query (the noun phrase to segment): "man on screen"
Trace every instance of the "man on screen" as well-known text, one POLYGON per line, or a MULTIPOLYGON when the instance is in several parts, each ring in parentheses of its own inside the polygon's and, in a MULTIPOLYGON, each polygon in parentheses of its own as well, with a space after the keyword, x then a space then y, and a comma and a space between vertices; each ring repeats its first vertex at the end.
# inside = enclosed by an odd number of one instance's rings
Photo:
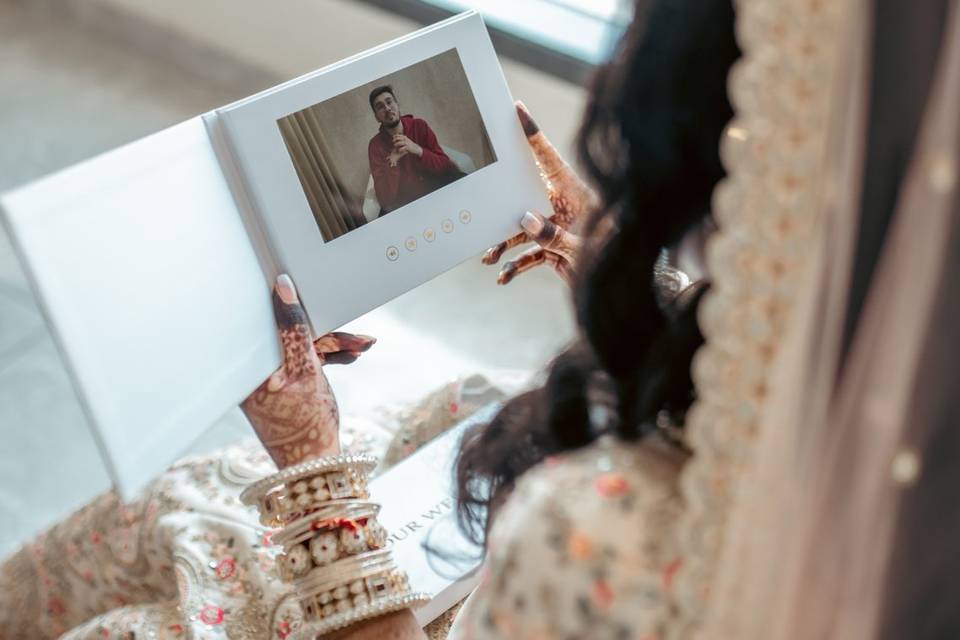
POLYGON ((430 126, 423 120, 410 115, 402 115, 392 86, 384 85, 376 88, 370 93, 369 102, 375 117, 380 125, 380 130, 370 141, 368 147, 369 164, 377 197, 381 207, 381 216, 407 204, 455 180, 464 175, 444 152, 430 126))

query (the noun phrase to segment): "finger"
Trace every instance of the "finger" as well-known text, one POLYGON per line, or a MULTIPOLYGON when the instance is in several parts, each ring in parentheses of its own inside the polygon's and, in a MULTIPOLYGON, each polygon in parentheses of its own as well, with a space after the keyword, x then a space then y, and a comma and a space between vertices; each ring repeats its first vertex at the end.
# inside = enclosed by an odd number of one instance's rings
POLYGON ((571 270, 562 257, 537 246, 522 253, 512 260, 504 264, 498 276, 498 284, 505 285, 521 274, 543 264, 548 264, 554 267, 565 280, 569 281, 571 270))
POLYGON ((324 335, 314 341, 314 347, 318 355, 329 354, 341 351, 363 352, 368 350, 372 345, 376 343, 376 338, 364 335, 359 335, 343 332, 333 332, 324 335))
POLYGON ((360 357, 361 353, 353 351, 340 351, 338 352, 330 353, 325 355, 324 364, 349 364, 355 362, 360 357))
POLYGON ((292 281, 287 274, 281 274, 277 279, 273 294, 273 303, 276 320, 278 325, 283 352, 283 367, 288 377, 295 378, 314 371, 319 364, 313 345, 311 334, 307 321, 306 313, 302 306, 292 281))
POLYGON ((541 171, 541 176, 547 185, 552 204, 560 218, 557 222, 568 223, 595 205, 596 195, 576 174, 545 135, 541 131, 524 104, 517 100, 515 107, 528 143, 536 159, 541 171))
POLYGON ((504 263, 498 275, 497 282, 501 285, 507 284, 520 274, 545 262, 546 251, 539 247, 535 247, 522 253, 514 259, 504 263))
POLYGON ((538 213, 532 212, 526 212, 521 221, 521 225, 530 237, 542 247, 551 252, 558 254, 568 262, 573 264, 582 242, 580 238, 564 229, 538 213))
POLYGON ((530 236, 525 232, 521 232, 507 240, 497 244, 487 250, 482 259, 482 264, 491 265, 497 263, 502 256, 507 250, 531 241, 530 236))

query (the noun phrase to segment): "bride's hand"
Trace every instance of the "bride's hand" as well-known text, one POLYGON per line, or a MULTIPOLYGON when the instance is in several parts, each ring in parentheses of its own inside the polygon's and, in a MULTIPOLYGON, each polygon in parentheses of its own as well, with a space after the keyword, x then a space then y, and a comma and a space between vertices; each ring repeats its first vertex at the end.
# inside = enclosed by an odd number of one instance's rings
POLYGON ((531 241, 536 242, 538 246, 529 249, 503 265, 498 276, 498 284, 506 284, 521 273, 541 264, 550 264, 566 281, 571 277, 577 252, 581 243, 580 237, 568 231, 572 224, 596 206, 597 196, 575 173, 541 131, 523 104, 518 101, 515 106, 529 145, 535 157, 553 209, 553 215, 548 219, 536 212, 526 213, 521 223, 524 231, 490 248, 483 257, 483 263, 490 265, 497 263, 505 251, 531 241))
POLYGON ((339 415, 336 400, 322 369, 324 364, 353 362, 375 342, 375 338, 338 332, 325 334, 313 342, 305 312, 290 278, 285 274, 278 277, 273 294, 273 302, 283 353, 283 364, 240 405, 271 457, 280 469, 314 458, 339 453, 339 415))

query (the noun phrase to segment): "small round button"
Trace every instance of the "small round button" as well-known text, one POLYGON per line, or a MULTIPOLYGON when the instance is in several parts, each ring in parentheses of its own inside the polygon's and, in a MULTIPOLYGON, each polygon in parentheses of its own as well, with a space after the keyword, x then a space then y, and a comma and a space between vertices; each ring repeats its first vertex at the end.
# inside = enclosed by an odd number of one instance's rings
POLYGON ((396 261, 399 257, 399 250, 394 246, 389 246, 386 251, 386 256, 388 260, 392 261, 396 261))
POLYGON ((472 213, 468 210, 461 210, 459 214, 459 218, 462 224, 469 224, 472 219, 472 213))
POLYGON ((444 219, 441 224, 442 231, 446 233, 450 233, 454 231, 454 226, 453 222, 449 219, 444 219))
POLYGON ((433 242, 435 238, 435 231, 431 228, 427 228, 423 233, 423 238, 428 242, 433 242))
POLYGON ((408 251, 412 252, 417 249, 417 241, 415 237, 411 236, 405 240, 405 246, 408 251))

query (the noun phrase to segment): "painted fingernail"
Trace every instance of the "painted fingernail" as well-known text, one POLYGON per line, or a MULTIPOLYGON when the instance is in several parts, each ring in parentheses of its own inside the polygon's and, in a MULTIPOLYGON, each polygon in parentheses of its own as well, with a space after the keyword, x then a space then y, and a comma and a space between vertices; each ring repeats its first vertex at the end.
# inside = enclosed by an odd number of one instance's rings
POLYGON ((526 107, 521 101, 517 101, 515 107, 524 132, 527 137, 531 137, 539 132, 539 127, 533 119, 526 107))
POLYGON ((290 277, 286 274, 282 274, 277 277, 276 286, 278 294, 282 301, 287 304, 297 304, 299 300, 295 287, 290 277))
POLYGON ((520 223, 522 228, 529 234, 535 237, 543 230, 544 222, 540 217, 528 211, 523 216, 520 223))
POLYGON ((512 261, 504 264, 501 269, 498 275, 497 282, 502 285, 506 284, 512 280, 516 271, 516 265, 512 261))
POLYGON ((498 262, 504 250, 505 243, 501 243, 496 246, 489 248, 485 253, 481 261, 486 265, 491 265, 498 262))

